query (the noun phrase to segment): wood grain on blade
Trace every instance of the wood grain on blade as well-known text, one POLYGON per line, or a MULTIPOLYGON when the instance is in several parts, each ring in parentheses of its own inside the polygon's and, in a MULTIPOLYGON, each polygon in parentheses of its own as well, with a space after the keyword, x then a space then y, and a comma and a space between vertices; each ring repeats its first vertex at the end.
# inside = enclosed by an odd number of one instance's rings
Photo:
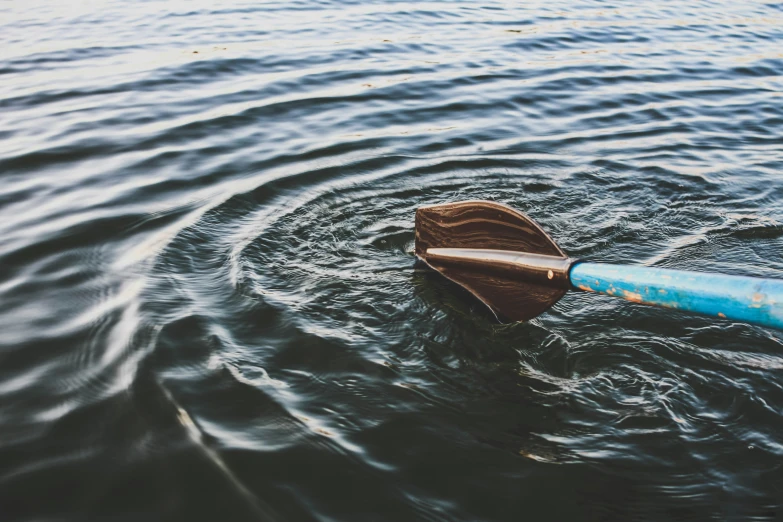
POLYGON ((484 201, 466 201, 418 208, 416 215, 416 255, 431 267, 468 290, 487 305, 500 320, 521 321, 536 317, 556 303, 567 291, 562 288, 553 288, 499 275, 495 271, 443 263, 427 256, 428 248, 470 248, 515 251, 568 258, 547 233, 529 217, 502 204, 484 201))

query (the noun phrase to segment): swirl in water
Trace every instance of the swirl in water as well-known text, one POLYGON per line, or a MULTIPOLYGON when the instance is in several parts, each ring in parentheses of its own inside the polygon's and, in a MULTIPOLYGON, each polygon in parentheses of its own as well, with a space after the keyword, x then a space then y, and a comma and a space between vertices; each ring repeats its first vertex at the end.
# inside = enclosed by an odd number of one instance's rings
POLYGON ((287 4, 203 3, 10 4, 0 8, 0 173, 0 327, 0 511, 6 519, 387 520, 769 519, 780 513, 783 340, 777 332, 573 293, 530 324, 498 325, 480 303, 414 260, 413 213, 420 204, 488 198, 530 213, 575 258, 783 278, 782 132, 783 14, 776 3, 699 2, 613 7, 584 2, 469 3, 341 3, 304 0, 287 4))

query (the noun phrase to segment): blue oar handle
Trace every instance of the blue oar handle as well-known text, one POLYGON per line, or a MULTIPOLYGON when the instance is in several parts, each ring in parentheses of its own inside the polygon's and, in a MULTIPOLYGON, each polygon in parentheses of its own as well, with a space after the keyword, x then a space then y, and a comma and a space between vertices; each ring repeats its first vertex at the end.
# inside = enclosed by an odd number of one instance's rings
POLYGON ((605 294, 635 302, 693 312, 783 329, 783 280, 776 280, 645 267, 577 262, 570 270, 570 281, 574 289, 605 294))

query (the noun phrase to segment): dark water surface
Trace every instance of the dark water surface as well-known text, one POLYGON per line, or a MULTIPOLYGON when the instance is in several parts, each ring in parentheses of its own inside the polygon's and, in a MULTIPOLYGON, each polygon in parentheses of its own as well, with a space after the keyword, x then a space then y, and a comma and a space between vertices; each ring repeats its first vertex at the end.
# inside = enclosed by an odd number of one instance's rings
POLYGON ((783 333, 649 308, 598 296, 569 294, 553 310, 529 324, 499 325, 476 301, 414 262, 413 215, 418 205, 471 198, 506 202, 538 219, 572 256, 595 260, 783 278, 783 5, 778 1, 594 2, 302 2, 4 2, 0 12, 0 520, 20 520, 351 520, 780 520, 783 516, 783 333))

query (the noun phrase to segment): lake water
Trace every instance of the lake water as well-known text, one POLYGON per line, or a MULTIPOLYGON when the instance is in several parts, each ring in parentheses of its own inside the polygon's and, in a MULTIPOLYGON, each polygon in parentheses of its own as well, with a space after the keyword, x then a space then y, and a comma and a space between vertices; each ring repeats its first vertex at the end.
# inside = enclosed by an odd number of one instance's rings
POLYGON ((600 261, 783 278, 783 4, 777 1, 593 2, 584 1, 390 2, 41 2, 34 0, 0 3, 0 518, 5 521, 164 520, 474 521, 479 520, 781 520, 783 506, 783 333, 573 292, 546 314, 527 324, 499 325, 479 303, 415 261, 413 218, 418 205, 484 198, 511 205, 538 220, 571 256, 600 261))

